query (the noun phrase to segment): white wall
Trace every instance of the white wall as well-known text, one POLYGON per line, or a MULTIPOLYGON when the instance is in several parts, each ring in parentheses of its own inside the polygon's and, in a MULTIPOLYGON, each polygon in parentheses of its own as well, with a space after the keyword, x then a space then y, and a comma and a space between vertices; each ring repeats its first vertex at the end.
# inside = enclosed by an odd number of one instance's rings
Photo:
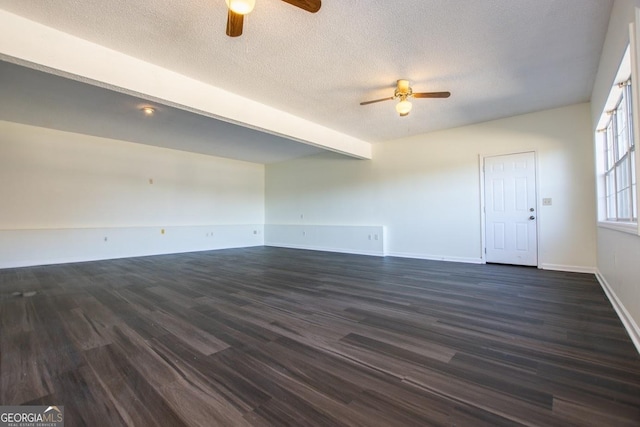
POLYGON ((462 127, 374 145, 374 156, 372 161, 357 160, 325 154, 266 166, 266 223, 284 225, 314 224, 319 225, 379 225, 385 227, 385 246, 388 255, 476 262, 481 262, 482 251, 481 234, 479 156, 533 150, 538 154, 539 198, 553 197, 553 205, 542 207, 539 213, 540 241, 540 262, 543 267, 582 271, 594 271, 596 257, 594 176, 591 125, 589 103, 572 106, 462 127))
MULTIPOLYGON (((599 227, 597 233, 598 254, 597 258, 598 276, 604 286, 636 345, 640 351, 640 290, 640 236, 605 228, 599 227)), ((629 42, 629 24, 635 20, 635 8, 640 6, 640 0, 616 0, 613 7, 607 34, 592 95, 592 116, 595 123, 602 112, 609 92, 614 81, 617 69, 627 46, 629 42)))
POLYGON ((108 258, 263 244, 262 225, 264 221, 264 165, 220 158, 0 121, 0 231, 0 267, 108 258))

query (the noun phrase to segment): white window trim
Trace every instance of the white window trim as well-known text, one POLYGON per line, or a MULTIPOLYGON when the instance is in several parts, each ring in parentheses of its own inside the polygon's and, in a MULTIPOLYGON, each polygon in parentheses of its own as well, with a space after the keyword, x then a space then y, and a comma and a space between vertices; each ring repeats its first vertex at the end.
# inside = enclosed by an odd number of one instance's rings
MULTIPOLYGON (((632 86, 632 92, 631 96, 632 100, 633 118, 634 136, 636 149, 632 153, 636 158, 636 174, 640 176, 639 162, 637 161, 640 156, 640 151, 638 148, 638 141, 640 138, 640 129, 638 121, 638 117, 640 113, 639 106, 639 91, 638 84, 640 81, 638 78, 637 67, 632 65, 636 59, 635 33, 635 27, 632 23, 630 27, 630 32, 632 36, 630 44, 626 51, 616 77, 616 82, 625 81, 631 74, 632 86)), ((605 228, 636 235, 640 235, 640 221, 612 221, 606 219, 606 205, 604 208, 604 218, 602 218, 603 206, 598 206, 598 212, 599 219, 597 225, 601 228, 605 228)), ((615 108, 618 102, 622 90, 620 87, 620 91, 612 90, 607 100, 604 111, 596 128, 600 129, 604 127, 608 120, 605 112, 615 108)), ((600 192, 603 189, 602 184, 598 183, 598 204, 602 203, 602 198, 600 192)), ((598 167, 596 171, 598 182, 603 171, 598 167)), ((640 186, 635 190, 640 194, 640 186)), ((640 198, 637 197, 637 203, 640 203, 640 198)))

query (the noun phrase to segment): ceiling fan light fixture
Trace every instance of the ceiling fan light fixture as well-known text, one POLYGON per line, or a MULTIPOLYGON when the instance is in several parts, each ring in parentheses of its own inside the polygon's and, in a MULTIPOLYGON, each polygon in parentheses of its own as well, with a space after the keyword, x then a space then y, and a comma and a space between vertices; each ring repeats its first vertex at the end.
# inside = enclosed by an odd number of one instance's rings
POLYGON ((245 15, 253 11, 255 4, 255 0, 225 0, 228 8, 235 13, 242 15, 245 15))
POLYGON ((396 110, 402 118, 403 117, 408 115, 412 109, 412 104, 408 99, 417 98, 447 98, 452 94, 449 92, 413 92, 413 90, 410 86, 408 80, 404 79, 397 80, 396 88, 394 91, 393 96, 374 100, 361 102, 360 105, 367 105, 384 101, 393 100, 397 100, 396 110))
POLYGON ((412 103, 405 99, 402 100, 396 104, 396 110, 399 114, 399 115, 404 117, 408 115, 412 108, 412 103))

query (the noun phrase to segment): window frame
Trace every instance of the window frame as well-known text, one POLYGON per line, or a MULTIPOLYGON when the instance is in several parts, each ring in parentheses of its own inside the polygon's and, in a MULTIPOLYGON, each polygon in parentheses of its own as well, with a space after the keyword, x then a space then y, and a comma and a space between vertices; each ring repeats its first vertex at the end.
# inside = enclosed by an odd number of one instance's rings
POLYGON ((638 219, 638 190, 637 185, 638 169, 637 128, 638 104, 635 74, 632 70, 632 49, 630 45, 625 53, 607 101, 605 109, 600 118, 595 135, 596 143, 598 206, 598 226, 636 234, 640 234, 638 219), (623 171, 626 176, 620 176, 623 171))
POLYGON ((635 201, 634 192, 635 176, 632 159, 635 155, 634 133, 632 124, 633 114, 631 83, 630 78, 618 85, 622 90, 614 109, 607 112, 609 119, 602 133, 601 151, 603 151, 602 158, 604 162, 604 173, 605 221, 611 221, 627 223, 637 223, 637 204, 633 205, 635 201), (621 197, 626 197, 627 202, 621 201, 621 197), (622 121, 624 129, 620 129, 622 121), (623 171, 625 176, 620 176, 623 171))

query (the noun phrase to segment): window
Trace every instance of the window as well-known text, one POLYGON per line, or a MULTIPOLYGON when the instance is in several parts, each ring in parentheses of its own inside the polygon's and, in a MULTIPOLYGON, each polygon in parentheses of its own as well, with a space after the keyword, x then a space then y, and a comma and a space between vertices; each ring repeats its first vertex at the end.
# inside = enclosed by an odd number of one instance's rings
POLYGON ((604 162, 604 187, 606 204, 606 221, 624 221, 633 222, 637 221, 636 185, 635 166, 635 148, 632 121, 631 82, 629 78, 628 80, 618 85, 622 89, 615 108, 607 112, 609 119, 605 127, 602 131, 601 144, 605 154, 601 157, 604 162))
POLYGON ((599 213, 599 219, 602 225, 610 224, 616 227, 632 227, 637 232, 638 213, 636 161, 636 149, 634 123, 633 98, 632 94, 635 90, 632 85, 630 57, 628 48, 616 77, 616 83, 612 88, 606 103, 606 108, 599 121, 596 135, 599 213))

